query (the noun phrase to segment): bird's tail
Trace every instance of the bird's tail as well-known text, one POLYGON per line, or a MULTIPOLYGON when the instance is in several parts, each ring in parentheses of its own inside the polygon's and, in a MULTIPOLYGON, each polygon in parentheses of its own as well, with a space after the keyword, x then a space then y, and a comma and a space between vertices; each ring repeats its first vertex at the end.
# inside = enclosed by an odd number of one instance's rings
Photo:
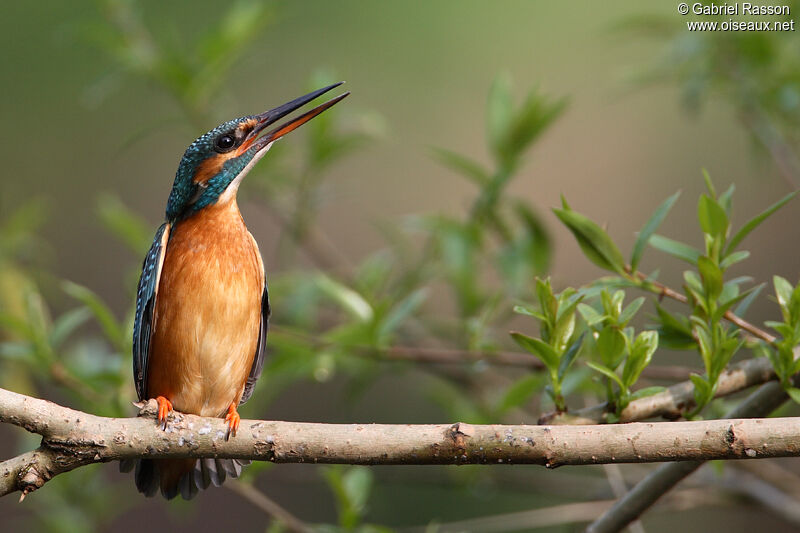
POLYGON ((211 485, 220 486, 228 477, 238 478, 243 468, 249 461, 230 459, 202 458, 204 459, 134 459, 120 461, 120 471, 129 472, 135 469, 135 481, 138 491, 148 497, 154 496, 159 490, 165 499, 172 499, 180 493, 183 498, 187 500, 192 499, 199 491, 207 488, 211 485))

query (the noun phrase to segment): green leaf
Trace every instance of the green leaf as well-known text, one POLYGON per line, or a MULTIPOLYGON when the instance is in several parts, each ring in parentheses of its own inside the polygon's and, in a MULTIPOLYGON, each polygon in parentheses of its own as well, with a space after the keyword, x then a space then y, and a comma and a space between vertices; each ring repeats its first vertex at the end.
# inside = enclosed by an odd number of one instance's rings
POLYGON ((553 294, 549 278, 544 280, 537 278, 536 283, 536 291, 542 314, 547 317, 548 323, 555 321, 555 317, 557 313, 557 301, 553 294))
POLYGON ((559 364, 559 356, 551 346, 539 339, 530 337, 518 332, 511 332, 512 337, 522 348, 538 357, 553 375, 556 375, 559 364))
POLYGON ((149 225, 142 218, 127 207, 118 197, 108 194, 101 194, 97 201, 97 210, 99 218, 109 232, 115 236, 126 245, 131 251, 139 256, 144 256, 147 252, 152 243, 152 231, 149 225))
POLYGON ((638 297, 625 308, 620 315, 618 319, 618 323, 620 327, 625 327, 628 323, 635 315, 641 307, 645 301, 645 297, 638 297))
POLYGON ((352 506, 356 509, 360 511, 365 509, 370 494, 373 478, 371 471, 365 467, 357 466, 349 468, 343 477, 343 485, 352 506))
POLYGON ((653 386, 640 389, 631 394, 629 398, 632 401, 662 393, 668 389, 662 386, 653 386))
POLYGON ((626 346, 626 342, 625 335, 618 328, 611 326, 607 326, 599 332, 596 339, 596 343, 598 351, 604 364, 613 370, 619 365, 626 346))
POLYGON ((532 91, 527 96, 521 107, 515 114, 506 135, 502 149, 502 160, 506 167, 513 165, 520 156, 560 115, 566 107, 566 100, 562 99, 551 101, 536 91, 532 91))
POLYGON ((71 296, 85 305, 92 313, 100 325, 107 339, 118 348, 126 342, 124 338, 122 326, 118 322, 109 308, 96 294, 89 289, 85 287, 69 281, 63 281, 62 286, 64 291, 71 296))
POLYGON ((631 352, 625 364, 623 371, 622 380, 628 390, 638 379, 642 371, 650 364, 653 355, 658 346, 658 333, 655 331, 644 331, 637 336, 631 348, 631 352))
POLYGON ((726 249, 726 255, 736 248, 743 239, 765 220, 791 200, 796 195, 798 191, 793 191, 752 219, 745 224, 732 238, 726 249))
POLYGON ((514 204, 514 211, 519 219, 523 230, 521 237, 527 245, 527 255, 525 259, 529 267, 536 273, 547 272, 552 253, 552 246, 551 237, 548 230, 537 213, 532 210, 525 202, 520 201, 514 204))
POLYGON ((747 259, 750 255, 750 251, 743 251, 734 252, 726 256, 720 263, 720 267, 724 270, 737 263, 747 259))
POLYGON ((326 295, 338 304, 355 318, 363 322, 367 322, 373 319, 374 313, 372 306, 357 292, 328 276, 323 274, 320 274, 315 277, 316 284, 322 293, 326 295))
POLYGON ((708 403, 711 398, 711 394, 712 390, 711 386, 704 377, 697 374, 690 374, 690 379, 694 385, 694 394, 695 402, 698 407, 701 407, 708 403))
POLYGON ((561 359, 558 371, 558 381, 561 382, 575 359, 583 343, 586 333, 584 332, 566 351, 562 356, 561 359))
POLYGON ((703 254, 699 250, 686 244, 668 238, 657 234, 653 234, 649 241, 650 246, 691 264, 696 266, 698 258, 703 254))
POLYGON ((52 346, 58 348, 74 331, 88 320, 92 314, 88 307, 79 307, 63 314, 55 321, 49 335, 50 343, 52 346))
POLYGON ((705 256, 701 256, 698 260, 698 270, 702 278, 704 288, 706 296, 712 300, 716 300, 722 290, 722 273, 719 267, 711 260, 705 256))
POLYGON ((507 75, 500 75, 494 81, 489 92, 487 107, 487 115, 488 138, 491 150, 499 161, 502 157, 503 147, 513 116, 511 89, 511 78, 507 75))
POLYGON ((516 381, 508 388, 499 404, 498 408, 501 412, 505 412, 513 408, 519 407, 530 399, 542 386, 542 373, 532 373, 524 376, 516 381))
POLYGON ((548 318, 541 313, 527 306, 521 305, 516 305, 513 309, 515 313, 533 317, 541 321, 546 322, 548 318))
POLYGON ((325 468, 322 472, 328 484, 336 499, 340 526, 349 531, 354 530, 360 523, 366 508, 372 484, 372 473, 368 468, 361 466, 356 466, 344 468, 340 465, 336 465, 325 468))
POLYGON ((717 193, 709 174, 705 167, 702 171, 704 182, 707 188, 708 192, 712 198, 717 198, 717 193))
POLYGON ((735 187, 732 183, 729 188, 718 197, 718 202, 724 209, 729 219, 732 211, 732 200, 733 194, 735 190, 735 187))
POLYGON ((563 209, 552 209, 557 217, 570 229, 587 258, 601 268, 623 274, 625 270, 624 258, 615 244, 602 228, 586 217, 574 211, 563 209))
POLYGON ((382 339, 394 331, 413 313, 420 307, 427 297, 427 290, 423 287, 413 292, 394 306, 382 321, 378 330, 378 337, 382 339))
POLYGON ((686 318, 674 315, 670 313, 661 306, 656 304, 657 313, 660 323, 659 330, 659 341, 662 346, 677 349, 687 350, 696 348, 696 342, 692 336, 691 329, 686 318))
POLYGON ((600 364, 591 361, 587 361, 587 366, 611 379, 619 385, 621 389, 624 389, 624 386, 622 382, 615 372, 608 368, 600 364))
POLYGON ((728 231, 729 221, 724 209, 714 200, 705 194, 700 197, 698 205, 698 219, 703 232, 714 237, 725 237, 728 231))
POLYGON ((433 153, 437 160, 460 175, 465 177, 480 187, 486 185, 490 179, 489 173, 478 163, 453 151, 439 148, 434 148, 433 153))
POLYGON ((635 272, 637 269, 645 248, 651 237, 662 222, 680 195, 680 191, 678 191, 662 203, 656 210, 639 233, 632 252, 631 261, 631 270, 635 272))
POLYGON ((800 403, 800 389, 795 387, 791 387, 786 389, 786 392, 794 402, 799 403, 800 403))
POLYGON ((758 296, 766 284, 762 283, 751 289, 753 290, 748 291, 746 296, 739 304, 733 312, 733 314, 739 317, 743 317, 752 303, 758 296))
POLYGON ((722 319, 725 313, 738 303, 746 298, 753 292, 755 292, 758 287, 753 287, 740 294, 731 295, 729 298, 725 298, 725 293, 723 292, 718 305, 714 313, 712 318, 714 321, 718 321, 722 319))
POLYGON ((773 278, 774 287, 779 306, 784 309, 787 309, 793 292, 793 287, 785 278, 775 275, 773 278))
POLYGON ((575 298, 570 301, 563 292, 559 298, 559 306, 556 315, 556 320, 552 332, 551 344, 561 350, 564 348, 567 342, 572 335, 575 325, 575 310, 582 296, 575 298))
POLYGON ((593 326, 605 320, 606 315, 600 313, 588 304, 579 303, 577 307, 579 312, 588 326, 593 326))

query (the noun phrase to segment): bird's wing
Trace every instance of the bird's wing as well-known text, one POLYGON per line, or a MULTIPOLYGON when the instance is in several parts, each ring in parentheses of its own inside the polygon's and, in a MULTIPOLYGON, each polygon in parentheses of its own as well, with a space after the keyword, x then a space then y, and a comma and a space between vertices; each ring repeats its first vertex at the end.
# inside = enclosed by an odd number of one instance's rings
POLYGON ((270 314, 270 308, 268 290, 266 276, 262 258, 257 244, 254 238, 250 235, 255 251, 264 282, 261 304, 261 317, 258 340, 252 366, 239 404, 245 403, 251 396, 257 381, 261 375, 264 363, 267 333, 270 314))
POLYGON ((165 223, 158 228, 150 249, 145 258, 138 286, 133 336, 133 371, 136 389, 139 401, 146 400, 148 359, 150 347, 150 339, 154 324, 154 314, 159 282, 170 230, 170 223, 165 223))

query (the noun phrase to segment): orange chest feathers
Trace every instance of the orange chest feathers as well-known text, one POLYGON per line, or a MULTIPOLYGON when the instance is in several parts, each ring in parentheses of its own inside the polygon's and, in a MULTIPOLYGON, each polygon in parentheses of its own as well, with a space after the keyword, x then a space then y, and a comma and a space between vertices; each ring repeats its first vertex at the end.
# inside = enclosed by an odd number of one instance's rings
POLYGON ((264 286, 264 274, 258 247, 244 225, 235 200, 207 207, 195 215, 176 224, 172 231, 165 254, 156 303, 153 334, 148 367, 148 397, 164 396, 171 400, 175 409, 205 416, 221 416, 231 403, 238 403, 256 352, 261 316, 261 299, 264 286))

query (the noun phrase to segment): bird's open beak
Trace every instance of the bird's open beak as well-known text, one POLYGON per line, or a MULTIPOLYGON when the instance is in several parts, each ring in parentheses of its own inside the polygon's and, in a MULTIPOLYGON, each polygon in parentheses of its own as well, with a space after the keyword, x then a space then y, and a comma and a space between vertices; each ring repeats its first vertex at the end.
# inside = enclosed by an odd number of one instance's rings
POLYGON ((341 82, 319 89, 254 117, 258 122, 238 149, 237 156, 254 147, 259 151, 271 143, 302 125, 351 94, 346 92, 322 104, 307 112, 284 123, 271 131, 260 137, 262 131, 282 118, 325 93, 339 86, 345 82, 341 82))

